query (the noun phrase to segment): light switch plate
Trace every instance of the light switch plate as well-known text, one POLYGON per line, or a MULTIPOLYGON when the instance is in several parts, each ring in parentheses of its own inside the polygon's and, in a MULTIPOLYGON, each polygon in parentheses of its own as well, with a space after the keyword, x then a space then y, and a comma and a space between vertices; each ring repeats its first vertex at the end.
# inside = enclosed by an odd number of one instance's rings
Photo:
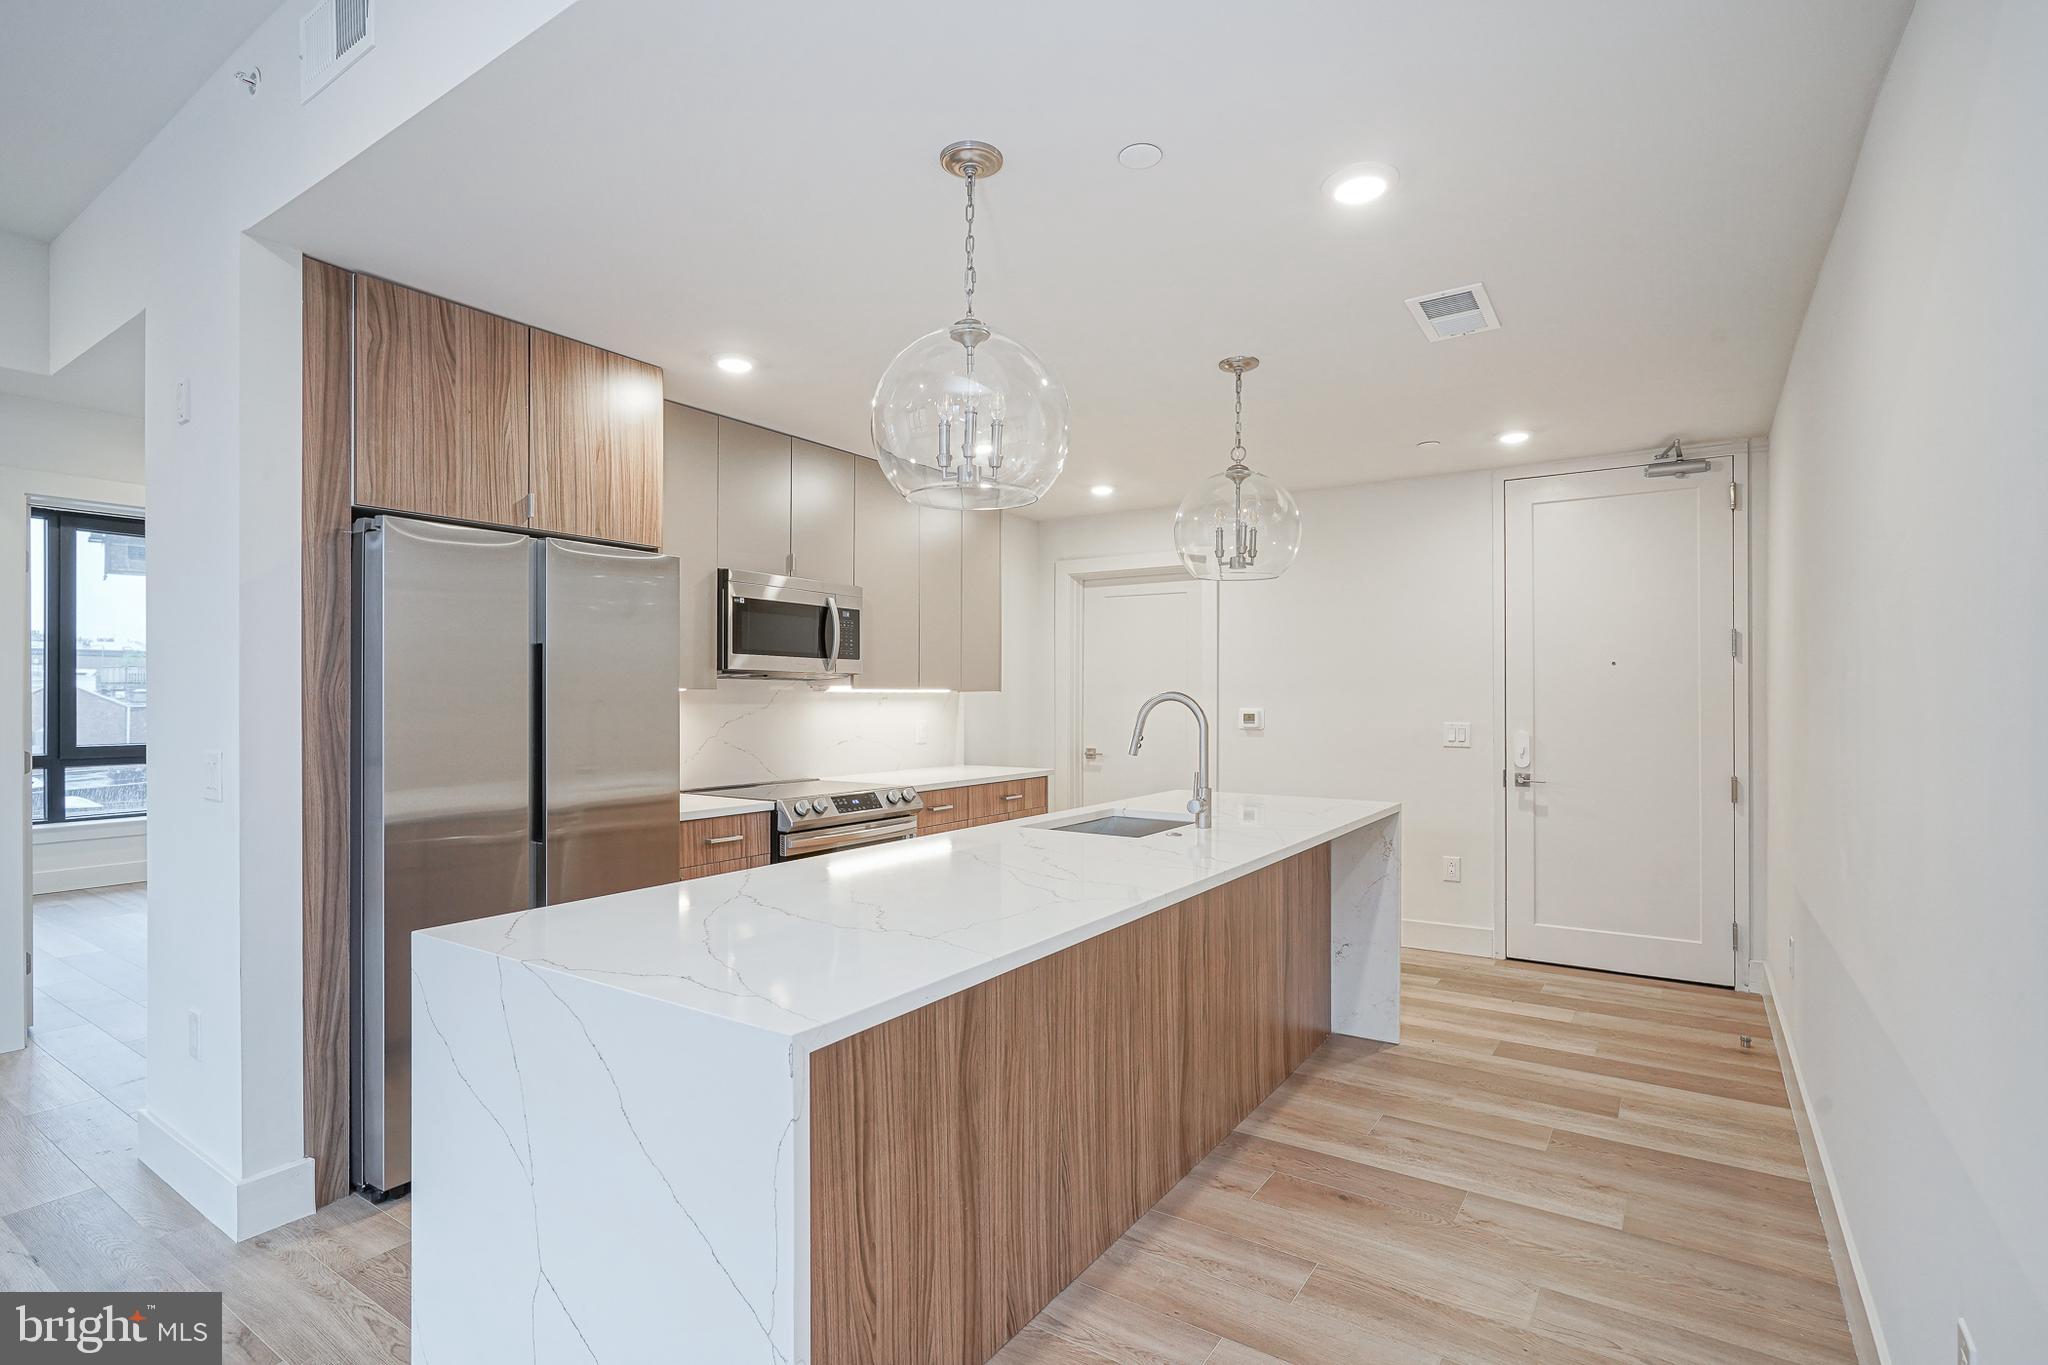
POLYGON ((179 424, 188 424, 191 419, 191 383, 189 379, 179 379, 175 384, 174 405, 175 421, 179 424))
POLYGON ((1443 747, 1471 748, 1471 723, 1467 721, 1450 721, 1443 724, 1443 747))
POLYGON ((202 756, 202 773, 203 799, 218 802, 224 801, 224 756, 222 751, 203 751, 202 756))

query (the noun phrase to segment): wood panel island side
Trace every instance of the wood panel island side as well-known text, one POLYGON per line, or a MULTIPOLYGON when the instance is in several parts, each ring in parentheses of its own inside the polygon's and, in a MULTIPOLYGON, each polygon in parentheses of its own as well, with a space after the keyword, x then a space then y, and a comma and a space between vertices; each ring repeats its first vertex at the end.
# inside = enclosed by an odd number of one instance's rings
MULTIPOLYGON (((1091 811, 1069 811, 428 931, 414 938, 414 1340, 425 1361, 692 1361, 884 1365, 986 1361, 1290 1074, 1331 1031, 1393 1042, 1398 1025, 1399 817, 1393 803, 1218 795, 1214 823, 1130 840, 1064 831, 1091 811)), ((1114 809, 1170 813, 1187 795, 1160 792, 1114 809)))

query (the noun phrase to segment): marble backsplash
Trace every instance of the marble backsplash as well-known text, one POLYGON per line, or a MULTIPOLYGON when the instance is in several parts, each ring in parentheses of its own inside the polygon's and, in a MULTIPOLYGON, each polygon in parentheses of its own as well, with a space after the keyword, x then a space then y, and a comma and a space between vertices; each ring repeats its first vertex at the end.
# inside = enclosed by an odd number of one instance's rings
POLYGON ((959 697, 953 693, 818 691, 800 682, 726 681, 713 690, 690 690, 680 694, 681 785, 684 789, 835 774, 950 764, 961 761, 959 697))

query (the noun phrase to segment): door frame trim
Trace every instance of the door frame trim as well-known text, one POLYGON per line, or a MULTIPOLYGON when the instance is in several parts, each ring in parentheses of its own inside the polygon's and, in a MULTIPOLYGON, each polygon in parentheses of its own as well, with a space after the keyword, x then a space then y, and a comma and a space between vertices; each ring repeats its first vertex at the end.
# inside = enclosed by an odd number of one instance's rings
MULTIPOLYGON (((1063 559, 1053 564, 1054 621, 1054 755, 1050 797, 1053 810, 1078 804, 1080 760, 1079 703, 1083 616, 1081 595, 1089 583, 1115 579, 1168 579, 1187 576, 1177 553, 1169 549, 1116 555, 1063 559)), ((1212 788, 1222 789, 1219 699, 1219 585, 1212 581, 1195 579, 1200 588, 1203 631, 1200 656, 1204 685, 1194 694, 1210 715, 1212 788)))
MULTIPOLYGON (((1730 458, 1741 496, 1732 523, 1732 616, 1742 642, 1734 677, 1734 764, 1741 791, 1735 822, 1732 916, 1741 927, 1739 944, 1733 945, 1735 989, 1754 992, 1762 988, 1750 960, 1763 958, 1755 949, 1757 832, 1762 802, 1758 798, 1754 708, 1763 681, 1759 644, 1754 629, 1753 518, 1762 504, 1759 480, 1768 446, 1762 437, 1687 444, 1687 457, 1730 458)), ((1501 770, 1510 767, 1506 662, 1506 503, 1510 481, 1649 465, 1661 447, 1498 469, 1490 475, 1491 529, 1491 641, 1494 718, 1501 770)), ((1502 779, 1491 834, 1495 890, 1492 957, 1503 961, 1507 957, 1508 880, 1506 864, 1510 792, 1502 779)))

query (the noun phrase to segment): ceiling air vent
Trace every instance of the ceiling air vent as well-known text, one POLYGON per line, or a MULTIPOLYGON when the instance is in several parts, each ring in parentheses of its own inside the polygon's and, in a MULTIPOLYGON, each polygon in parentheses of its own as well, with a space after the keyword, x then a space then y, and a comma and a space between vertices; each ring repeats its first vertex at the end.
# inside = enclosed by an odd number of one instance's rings
POLYGON ((374 45, 371 24, 371 0, 324 0, 303 16, 300 23, 301 91, 302 103, 316 95, 374 45))
POLYGON ((1406 305, 1427 339, 1433 342, 1448 340, 1499 328, 1498 318, 1482 283, 1430 294, 1406 300, 1406 305))

